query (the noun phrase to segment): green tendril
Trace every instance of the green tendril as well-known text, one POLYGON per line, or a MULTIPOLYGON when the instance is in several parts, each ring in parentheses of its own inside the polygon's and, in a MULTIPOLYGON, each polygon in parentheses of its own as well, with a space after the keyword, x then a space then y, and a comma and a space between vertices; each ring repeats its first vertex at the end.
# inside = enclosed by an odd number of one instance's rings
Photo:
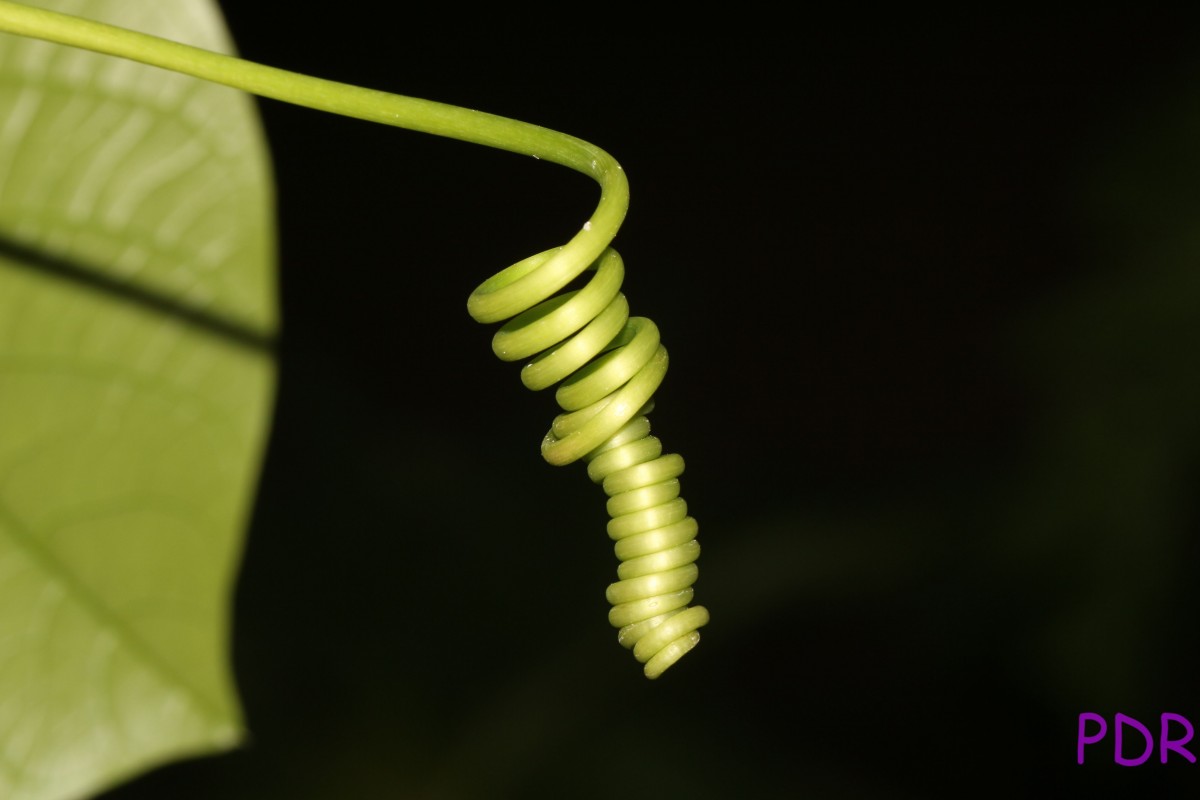
POLYGON ((521 372, 522 383, 534 390, 560 384, 555 398, 563 409, 542 442, 543 457, 555 466, 586 460, 589 476, 609 494, 610 534, 619 560, 618 581, 608 588, 611 624, 620 628, 619 641, 632 650, 649 678, 656 678, 697 644, 710 615, 703 606, 689 606, 697 574, 698 526, 678 492, 684 459, 674 454, 665 455, 646 418, 667 369, 668 357, 656 326, 648 319, 629 316, 629 305, 620 289, 625 270, 620 256, 610 246, 628 210, 629 186, 621 166, 604 150, 567 134, 496 115, 303 75, 86 19, 0 0, 0 30, 148 64, 299 106, 520 153, 570 168, 596 179, 601 191, 597 208, 578 233, 563 246, 526 258, 484 281, 468 298, 468 313, 480 324, 505 323, 493 338, 493 351, 504 361, 531 359, 521 372), (583 289, 554 295, 589 269, 595 273, 583 289))

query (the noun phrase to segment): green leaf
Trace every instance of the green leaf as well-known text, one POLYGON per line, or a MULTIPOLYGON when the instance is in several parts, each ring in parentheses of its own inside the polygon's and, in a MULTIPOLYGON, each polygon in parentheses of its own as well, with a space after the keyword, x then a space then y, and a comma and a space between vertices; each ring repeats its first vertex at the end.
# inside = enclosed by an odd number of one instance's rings
MULTIPOLYGON (((252 98, 236 91, 136 63, 0 34, 0 797, 11 800, 83 797, 168 760, 230 748, 244 735, 229 665, 228 629, 233 584, 271 412, 275 369, 269 345, 276 328, 273 201, 266 147, 252 98)), ((229 53, 233 47, 213 0, 43 0, 41 5, 229 53)))

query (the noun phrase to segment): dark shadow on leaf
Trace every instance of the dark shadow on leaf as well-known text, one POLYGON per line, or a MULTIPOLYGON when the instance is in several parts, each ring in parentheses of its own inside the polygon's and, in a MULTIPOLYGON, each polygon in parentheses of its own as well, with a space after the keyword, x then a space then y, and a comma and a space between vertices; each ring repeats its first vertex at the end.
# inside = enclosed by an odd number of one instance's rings
POLYGON ((276 351, 276 335, 258 330, 216 309, 197 308, 176 297, 106 275, 102 270, 84 263, 43 253, 0 236, 0 258, 9 259, 7 265, 54 277, 152 311, 178 319, 199 330, 250 350, 271 353, 276 351))

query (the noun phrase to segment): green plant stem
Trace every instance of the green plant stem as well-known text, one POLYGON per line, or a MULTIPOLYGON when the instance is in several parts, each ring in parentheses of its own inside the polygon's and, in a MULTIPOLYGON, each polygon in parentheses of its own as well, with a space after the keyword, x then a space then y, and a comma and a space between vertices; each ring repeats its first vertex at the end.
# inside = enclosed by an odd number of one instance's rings
POLYGON ((78 17, 0 0, 0 32, 12 33, 137 61, 236 88, 259 96, 327 112, 502 149, 557 163, 593 177, 601 186, 601 199, 588 225, 565 247, 599 254, 616 233, 628 209, 628 183, 620 166, 607 152, 585 141, 553 130, 496 115, 299 74, 78 17))
POLYGON ((482 324, 510 320, 493 342, 497 355, 512 360, 538 353, 526 385, 539 389, 578 370, 628 330, 630 340, 620 340, 622 359, 606 356, 605 366, 571 384, 559 401, 564 409, 543 441, 543 457, 557 466, 599 454, 589 473, 610 496, 620 495, 633 504, 614 519, 627 543, 615 545, 623 565, 608 592, 621 642, 633 649, 647 676, 654 679, 694 647, 709 616, 704 606, 689 606, 696 577, 696 524, 677 497, 682 458, 665 455, 642 414, 667 370, 667 353, 652 322, 628 317, 629 305, 619 291, 624 268, 610 245, 628 210, 629 188, 623 170, 610 155, 588 142, 545 128, 491 114, 302 75, 89 20, 0 0, 0 30, 145 63, 288 103, 538 157, 589 175, 600 184, 601 196, 594 214, 566 244, 519 261, 483 282, 468 299, 467 309, 482 324), (552 295, 591 267, 597 273, 585 289, 551 300, 552 295), (646 529, 648 511, 653 522, 669 519, 657 528, 646 529), (663 537, 675 537, 667 550, 657 547, 663 537), (669 497, 643 489, 667 486, 669 497))

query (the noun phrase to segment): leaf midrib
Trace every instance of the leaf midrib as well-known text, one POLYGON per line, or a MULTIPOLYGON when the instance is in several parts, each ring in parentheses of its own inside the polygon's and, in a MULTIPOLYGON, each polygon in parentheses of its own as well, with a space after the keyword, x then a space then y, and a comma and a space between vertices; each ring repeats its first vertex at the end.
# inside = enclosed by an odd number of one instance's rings
POLYGON ((9 539, 52 580, 56 580, 76 605, 90 615, 98 626, 109 630, 126 649, 170 685, 180 688, 200 713, 211 722, 222 723, 228 720, 220 704, 208 697, 168 662, 159 656, 154 649, 72 573, 63 562, 38 542, 36 536, 24 526, 4 501, 0 497, 0 527, 9 539))

